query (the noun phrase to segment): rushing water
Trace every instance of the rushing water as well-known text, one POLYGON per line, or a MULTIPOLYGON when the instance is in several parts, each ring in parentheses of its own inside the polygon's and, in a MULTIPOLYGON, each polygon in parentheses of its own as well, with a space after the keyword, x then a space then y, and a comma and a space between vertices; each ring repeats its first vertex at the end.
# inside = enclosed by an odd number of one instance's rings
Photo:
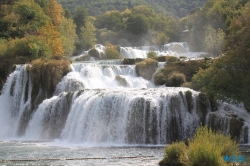
MULTIPOLYGON (((113 61, 101 61, 78 63, 73 63, 71 67, 72 71, 65 76, 57 86, 52 98, 47 98, 44 91, 41 87, 35 92, 31 76, 26 65, 18 65, 15 71, 9 76, 0 96, 0 142, 0 165, 101 165, 156 165, 163 156, 163 145, 178 140, 185 140, 191 138, 199 124, 218 124, 225 134, 231 133, 236 125, 242 127, 236 131, 241 141, 247 144, 249 135, 249 113, 243 108, 229 106, 221 107, 219 112, 211 112, 209 103, 199 93, 188 88, 155 87, 153 80, 147 80, 137 76, 134 65, 121 65, 121 61, 113 61)), ((124 57, 143 58, 149 50, 157 51, 158 56, 169 54, 176 56, 200 57, 201 53, 191 53, 185 43, 174 43, 159 47, 121 48, 124 57)), ((160 63, 159 68, 164 67, 165 63, 160 63)), ((103 46, 98 46, 99 51, 103 50, 103 46)))

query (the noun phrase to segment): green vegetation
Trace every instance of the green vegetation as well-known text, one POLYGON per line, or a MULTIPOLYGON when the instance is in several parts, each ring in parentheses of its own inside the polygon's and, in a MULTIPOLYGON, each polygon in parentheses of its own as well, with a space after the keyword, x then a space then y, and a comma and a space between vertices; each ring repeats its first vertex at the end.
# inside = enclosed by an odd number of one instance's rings
POLYGON ((207 63, 209 63, 205 60, 195 60, 185 61, 181 61, 175 62, 179 59, 171 56, 167 59, 168 64, 170 61, 171 63, 156 72, 154 76, 154 83, 157 85, 176 86, 180 86, 187 82, 191 82, 191 79, 195 73, 196 74, 199 70, 200 68, 204 68, 203 69, 207 68, 207 63))
POLYGON ((104 57, 101 58, 103 59, 122 59, 121 54, 120 56, 120 52, 119 52, 117 47, 113 45, 108 42, 107 42, 105 46, 106 46, 105 51, 104 49, 105 53, 104 57))
MULTIPOLYGON (((246 108, 250 110, 249 97, 250 90, 248 85, 250 84, 249 61, 250 15, 250 2, 247 0, 232 0, 228 1, 222 0, 204 0, 200 1, 196 0, 168 0, 164 1, 134 0, 123 1, 119 0, 88 1, 84 0, 15 0, 7 1, 0 1, 0 65, 1 82, 0 86, 4 82, 14 63, 28 63, 39 58, 48 58, 60 55, 69 57, 73 55, 78 55, 84 51, 92 48, 97 43, 104 44, 108 42, 112 44, 106 48, 105 53, 100 55, 100 59, 117 59, 121 58, 119 51, 118 45, 128 46, 159 45, 165 44, 170 41, 186 41, 193 51, 206 51, 219 58, 213 60, 201 61, 203 60, 183 62, 173 57, 155 57, 151 52, 149 57, 163 62, 167 61, 167 66, 156 73, 154 77, 156 85, 181 86, 186 86, 203 92, 207 94, 210 100, 216 101, 218 99, 234 102, 243 102, 246 108), (66 9, 64 10, 59 3, 61 3, 66 9)), ((142 63, 137 65, 137 74, 147 79, 151 79, 156 67, 155 61, 149 68, 144 69, 142 63)), ((135 63, 141 60, 127 60, 123 63, 135 63)), ((89 59, 88 55, 82 59, 89 59)))
POLYGON ((174 143, 166 147, 164 151, 165 157, 161 162, 160 160, 159 165, 169 165, 173 164, 183 166, 181 165, 196 166, 225 166, 228 164, 223 161, 223 156, 235 156, 240 154, 237 143, 228 136, 224 136, 224 135, 217 132, 214 132, 210 129, 204 126, 197 129, 196 133, 192 139, 188 141, 188 146, 186 146, 184 142, 174 143))
POLYGON ((228 31, 228 35, 226 45, 226 52, 220 57, 214 60, 212 64, 209 65, 209 68, 201 70, 193 77, 192 81, 195 86, 202 91, 206 93, 211 97, 218 99, 224 100, 231 102, 243 102, 246 108, 250 111, 249 97, 250 89, 249 85, 250 81, 250 67, 249 69, 250 63, 249 56, 250 52, 249 48, 250 26, 250 18, 249 14, 250 10, 250 2, 242 9, 241 15, 237 16, 230 20, 230 25, 228 31))
POLYGON ((160 14, 163 15, 169 15, 181 17, 188 15, 190 10, 194 9, 192 8, 202 7, 206 1, 206 0, 175 0, 164 0, 166 1, 156 0, 152 1, 148 0, 129 0, 125 1, 121 0, 98 0, 91 2, 93 1, 83 0, 59 0, 59 1, 64 7, 69 9, 73 12, 77 5, 83 5, 87 7, 90 14, 90 15, 97 16, 101 15, 107 12, 107 11, 114 10, 123 11, 128 8, 129 9, 133 8, 134 6, 143 5, 151 7, 155 11, 160 14))
POLYGON ((178 38, 178 34, 180 33, 177 21, 173 17, 167 16, 163 16, 156 13, 149 7, 145 6, 134 6, 133 8, 122 11, 121 12, 116 10, 109 11, 97 17, 95 23, 95 27, 97 28, 96 37, 98 43, 103 44, 107 41, 114 44, 119 45, 131 46, 131 45, 135 46, 148 45, 160 45, 168 43, 170 39, 174 40, 178 38))
POLYGON ((157 57, 157 56, 156 52, 152 51, 151 51, 147 53, 147 58, 156 59, 157 57))
POLYGON ((159 165, 166 165, 181 166, 185 165, 187 158, 187 147, 184 142, 177 142, 167 146, 168 147, 164 149, 165 158, 159 162, 159 165))

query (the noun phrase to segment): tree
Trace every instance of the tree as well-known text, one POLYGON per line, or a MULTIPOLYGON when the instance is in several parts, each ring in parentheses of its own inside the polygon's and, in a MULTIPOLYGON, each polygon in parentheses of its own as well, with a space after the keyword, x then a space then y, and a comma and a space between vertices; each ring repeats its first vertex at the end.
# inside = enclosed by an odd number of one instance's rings
POLYGON ((130 16, 127 22, 127 30, 133 34, 135 35, 139 35, 147 33, 149 30, 149 22, 146 16, 145 16, 141 14, 137 14, 135 15, 131 15, 131 18, 130 16))
POLYGON ((52 23, 48 22, 44 25, 44 26, 40 28, 39 33, 40 34, 39 36, 42 40, 46 41, 46 42, 49 46, 52 52, 52 55, 64 55, 64 52, 62 42, 60 38, 60 34, 57 30, 56 28, 52 23))
POLYGON ((46 10, 47 15, 51 17, 49 18, 51 18, 53 23, 55 26, 59 26, 60 25, 60 21, 64 18, 64 12, 62 6, 56 1, 58 0, 49 0, 46 10))
POLYGON ((214 60, 208 69, 204 70, 200 70, 192 79, 194 84, 198 85, 199 88, 210 96, 231 102, 243 102, 246 108, 250 111, 250 103, 249 105, 250 97, 249 98, 250 90, 250 53, 250 44, 249 40, 250 36, 250 14, 249 16, 250 8, 250 3, 248 3, 242 15, 236 17, 232 19, 231 24, 229 28, 229 34, 227 39, 226 44, 227 51, 224 56, 214 60))
POLYGON ((72 56, 74 51, 75 51, 76 32, 75 29, 76 29, 76 25, 74 23, 72 19, 67 18, 63 18, 61 21, 59 28, 60 36, 61 42, 62 40, 62 44, 64 51, 65 55, 68 56, 72 56))
POLYGON ((122 30, 124 26, 123 23, 123 19, 122 14, 118 11, 108 11, 110 12, 106 12, 103 16, 99 17, 96 21, 96 27, 100 29, 106 28, 107 30, 111 30, 115 32, 118 32, 122 30))
POLYGON ((76 33, 79 37, 81 32, 81 27, 86 26, 87 19, 88 15, 88 13, 85 7, 83 6, 78 7, 76 8, 76 12, 74 18, 73 18, 75 23, 77 27, 76 28, 76 33))
POLYGON ((84 27, 83 25, 81 28, 81 40, 80 40, 82 43, 84 49, 87 50, 93 47, 96 43, 96 38, 95 33, 96 29, 93 24, 94 20, 93 17, 89 17, 88 21, 86 22, 86 26, 84 27))

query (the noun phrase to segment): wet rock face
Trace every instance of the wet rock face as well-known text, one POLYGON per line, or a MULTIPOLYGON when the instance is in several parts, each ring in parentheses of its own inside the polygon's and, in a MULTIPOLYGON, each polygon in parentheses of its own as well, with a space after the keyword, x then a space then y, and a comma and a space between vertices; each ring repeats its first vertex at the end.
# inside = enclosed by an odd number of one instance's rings
POLYGON ((118 74, 115 78, 119 83, 121 85, 124 87, 127 87, 128 85, 128 84, 125 78, 119 75, 118 74))
POLYGON ((213 112, 209 112, 207 120, 208 119, 207 123, 209 127, 210 127, 215 131, 220 131, 225 134, 227 135, 230 134, 232 138, 236 140, 241 143, 248 143, 248 130, 249 130, 248 126, 245 125, 245 120, 237 115, 238 114, 230 113, 226 112, 228 111, 221 110, 219 111, 213 112))
POLYGON ((156 60, 149 58, 147 59, 142 62, 136 64, 136 71, 137 75, 143 77, 144 79, 151 80, 153 75, 156 71, 158 67, 158 62, 156 60))

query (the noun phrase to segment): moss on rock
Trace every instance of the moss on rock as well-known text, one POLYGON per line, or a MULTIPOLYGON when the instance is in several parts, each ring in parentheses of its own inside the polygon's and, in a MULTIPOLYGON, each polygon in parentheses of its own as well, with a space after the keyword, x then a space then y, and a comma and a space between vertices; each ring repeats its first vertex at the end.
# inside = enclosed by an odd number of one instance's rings
POLYGON ((137 75, 143 77, 144 79, 151 80, 153 75, 156 71, 158 67, 158 62, 156 60, 149 58, 147 58, 147 59, 143 61, 136 64, 136 71, 137 75))
POLYGON ((126 79, 119 75, 116 75, 115 79, 119 82, 119 84, 125 87, 129 86, 128 85, 127 81, 126 80, 126 79))

